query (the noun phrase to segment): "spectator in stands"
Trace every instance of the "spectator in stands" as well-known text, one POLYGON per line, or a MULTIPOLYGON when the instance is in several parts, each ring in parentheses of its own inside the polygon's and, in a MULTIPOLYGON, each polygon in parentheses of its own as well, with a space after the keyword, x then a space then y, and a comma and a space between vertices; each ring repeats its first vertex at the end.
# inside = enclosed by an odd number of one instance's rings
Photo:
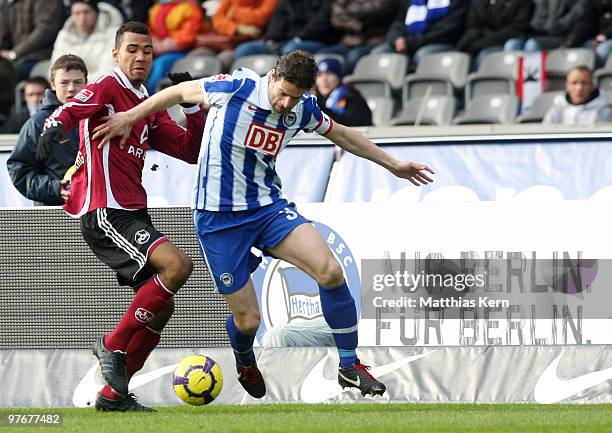
POLYGON ((51 88, 49 83, 44 77, 33 77, 26 80, 23 90, 25 103, 26 103, 24 109, 20 112, 14 112, 0 128, 0 134, 11 134, 18 133, 27 120, 36 112, 41 105, 46 89, 51 88))
POLYGON ((533 0, 473 0, 470 5, 465 30, 462 37, 457 42, 456 47, 460 50, 468 53, 473 56, 477 56, 475 60, 475 67, 479 65, 482 58, 491 52, 502 50, 505 42, 510 39, 524 37, 529 29, 529 22, 532 16, 533 8, 533 0))
POLYGON ((18 82, 27 79, 32 68, 38 61, 50 58, 54 41, 64 20, 64 8, 62 0, 22 0, 18 1, 0 0, 0 57, 15 63, 18 82))
POLYGON ((218 57, 222 64, 224 71, 228 71, 234 59, 234 48, 240 43, 259 38, 263 33, 277 4, 277 0, 222 0, 218 8, 212 17, 212 32, 198 36, 198 46, 208 48, 218 53, 218 57))
POLYGON ((78 127, 70 130, 70 139, 66 142, 57 142, 49 149, 38 145, 39 138, 43 130, 45 119, 49 116, 59 107, 75 96, 87 82, 87 70, 84 62, 79 57, 72 55, 65 55, 60 57, 51 66, 51 89, 46 90, 41 108, 27 121, 21 130, 16 144, 7 162, 8 171, 14 185, 22 195, 40 205, 62 205, 67 199, 70 193, 64 187, 62 180, 66 172, 75 162, 79 144, 78 127))
POLYGON ((94 78, 102 74, 112 71, 114 64, 111 53, 114 46, 114 36, 117 30, 123 22, 123 18, 119 10, 109 4, 95 0, 71 0, 71 15, 66 21, 55 42, 51 60, 54 61, 62 55, 69 54, 75 54, 82 58, 88 69, 90 78, 94 78))
POLYGON ((265 40, 250 41, 238 45, 235 51, 235 57, 239 58, 245 56, 259 54, 285 54, 291 51, 300 50, 316 53, 330 43, 333 33, 330 20, 331 14, 331 0, 278 0, 277 6, 269 22, 265 36, 265 40))
POLYGON ((375 48, 372 53, 394 52, 403 53, 413 58, 412 64, 418 64, 421 58, 425 55, 438 52, 453 50, 458 37, 463 31, 469 7, 469 0, 452 0, 439 2, 422 0, 403 0, 400 9, 387 34, 385 43, 375 48))
MULTIPOLYGON (((105 3, 109 4, 119 11, 123 18, 123 22, 135 21, 145 23, 147 22, 149 11, 154 4, 154 0, 100 0, 105 3)), ((70 0, 64 0, 64 2, 70 2, 70 0)))
POLYGON ((586 0, 586 17, 578 24, 579 28, 575 31, 590 40, 584 45, 594 48, 597 57, 597 61, 600 66, 604 65, 610 53, 612 53, 612 0, 586 0))
POLYGON ((589 0, 541 0, 536 3, 534 14, 530 22, 530 28, 527 35, 529 39, 521 38, 514 38, 507 41, 504 46, 506 51, 522 50, 531 52, 552 49, 560 47, 574 47, 582 45, 586 40, 586 36, 581 35, 580 32, 576 32, 578 24, 586 19, 586 5, 589 0))
POLYGON ((26 80, 24 88, 24 98, 29 116, 32 116, 38 109, 41 105, 44 97, 45 91, 51 87, 49 82, 45 78, 38 76, 26 80))
POLYGON ((549 123, 572 125, 591 125, 595 123, 606 122, 612 122, 612 108, 594 85, 592 77, 592 72, 587 66, 578 66, 571 69, 566 76, 566 96, 563 104, 554 106, 548 111, 543 120, 543 123, 549 123))
POLYGON ((331 13, 331 23, 333 31, 341 36, 338 43, 320 50, 319 53, 331 53, 343 55, 346 59, 346 72, 351 74, 359 58, 370 53, 373 48, 383 42, 390 23, 389 17, 396 15, 399 4, 398 0, 332 0, 331 13))
MULTIPOLYGON (((134 21, 146 23, 148 18, 150 8, 153 6, 154 2, 153 0, 120 0, 120 1, 121 5, 120 9, 125 19, 124 20, 125 22, 134 21)), ((116 0, 112 3, 116 3, 118 0, 116 0)))
POLYGON ((154 93, 158 83, 171 69, 175 62, 186 55, 196 45, 196 36, 202 28, 203 18, 203 12, 200 4, 193 0, 162 0, 155 3, 150 10, 147 24, 153 40, 153 49, 155 56, 150 74, 146 83, 146 87, 150 93, 154 93))
POLYGON ((315 90, 318 106, 335 121, 346 126, 368 126, 372 125, 372 113, 366 101, 360 93, 355 89, 342 83, 343 72, 341 64, 337 59, 331 58, 322 59, 318 64, 318 72, 315 90))
POLYGON ((10 61, 0 57, 0 126, 4 124, 4 123, 10 115, 13 106, 16 82, 16 72, 14 66, 10 61))

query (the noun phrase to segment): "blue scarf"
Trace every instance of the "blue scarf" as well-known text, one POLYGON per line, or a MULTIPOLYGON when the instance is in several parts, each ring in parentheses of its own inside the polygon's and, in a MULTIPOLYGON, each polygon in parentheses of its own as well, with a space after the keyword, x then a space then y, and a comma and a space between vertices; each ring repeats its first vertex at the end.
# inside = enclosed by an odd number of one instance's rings
POLYGON ((325 103, 325 106, 333 113, 337 115, 344 115, 347 109, 347 101, 345 97, 347 92, 346 86, 342 85, 333 90, 330 94, 325 103))
POLYGON ((450 7, 450 0, 412 0, 407 12, 405 20, 406 29, 409 34, 422 33, 426 31, 430 22, 437 20, 443 17, 447 14, 450 7))

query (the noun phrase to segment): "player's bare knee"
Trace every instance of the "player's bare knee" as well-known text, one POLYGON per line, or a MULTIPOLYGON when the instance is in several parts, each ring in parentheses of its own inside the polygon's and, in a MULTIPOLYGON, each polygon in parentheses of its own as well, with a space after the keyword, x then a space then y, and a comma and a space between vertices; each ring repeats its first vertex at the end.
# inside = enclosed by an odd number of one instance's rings
POLYGON ((162 279, 169 289, 175 292, 185 284, 192 272, 193 268, 193 263, 190 257, 181 252, 176 254, 167 259, 163 267, 159 272, 162 279))
POLYGON ((178 275, 184 279, 183 284, 187 281, 193 270, 193 263, 190 257, 185 254, 181 252, 177 257, 178 263, 179 261, 178 268, 178 275))
POLYGON ((243 332, 248 334, 252 334, 256 333, 259 327, 261 319, 260 315, 259 310, 245 310, 244 312, 234 313, 234 319, 235 323, 239 330, 243 332))
POLYGON ((343 281, 344 277, 342 269, 338 261, 334 258, 330 258, 325 264, 322 270, 319 274, 317 278, 317 283, 321 286, 327 288, 335 288, 339 286, 343 281))

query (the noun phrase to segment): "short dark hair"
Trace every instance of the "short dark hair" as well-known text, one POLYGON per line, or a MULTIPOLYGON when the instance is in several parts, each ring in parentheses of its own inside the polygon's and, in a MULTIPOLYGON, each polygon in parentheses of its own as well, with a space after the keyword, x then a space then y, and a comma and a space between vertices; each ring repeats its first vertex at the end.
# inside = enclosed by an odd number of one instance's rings
POLYGON ((283 78, 300 89, 311 89, 316 84, 317 70, 316 62, 312 54, 301 50, 297 50, 288 53, 278 58, 275 70, 275 75, 277 79, 283 78))
POLYGON ((32 84, 41 86, 46 89, 50 88, 50 85, 47 79, 43 77, 39 76, 35 76, 30 78, 25 81, 25 85, 27 85, 32 84))
POLYGON ((50 78, 53 82, 55 75, 56 71, 62 69, 67 71, 74 70, 79 70, 84 73, 85 81, 87 81, 88 71, 86 66, 83 60, 78 56, 71 54, 67 54, 59 57, 52 65, 50 71, 50 78))
POLYGON ((117 31, 115 37, 115 48, 118 49, 122 42, 124 33, 134 33, 144 35, 150 35, 148 27, 142 22, 131 21, 123 24, 117 31))
POLYGON ((571 72, 578 71, 576 72, 588 73, 591 77, 593 76, 593 72, 588 66, 584 65, 578 65, 573 67, 567 72, 566 77, 567 78, 571 72))

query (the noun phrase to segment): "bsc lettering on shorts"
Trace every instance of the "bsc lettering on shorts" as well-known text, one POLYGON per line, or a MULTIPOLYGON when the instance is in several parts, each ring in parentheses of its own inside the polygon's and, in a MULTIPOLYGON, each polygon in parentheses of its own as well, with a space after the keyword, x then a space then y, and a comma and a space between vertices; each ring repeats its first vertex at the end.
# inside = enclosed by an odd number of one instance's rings
POLYGON ((245 146, 260 152, 276 157, 282 146, 284 135, 284 131, 269 126, 253 123, 250 126, 246 135, 245 146))

